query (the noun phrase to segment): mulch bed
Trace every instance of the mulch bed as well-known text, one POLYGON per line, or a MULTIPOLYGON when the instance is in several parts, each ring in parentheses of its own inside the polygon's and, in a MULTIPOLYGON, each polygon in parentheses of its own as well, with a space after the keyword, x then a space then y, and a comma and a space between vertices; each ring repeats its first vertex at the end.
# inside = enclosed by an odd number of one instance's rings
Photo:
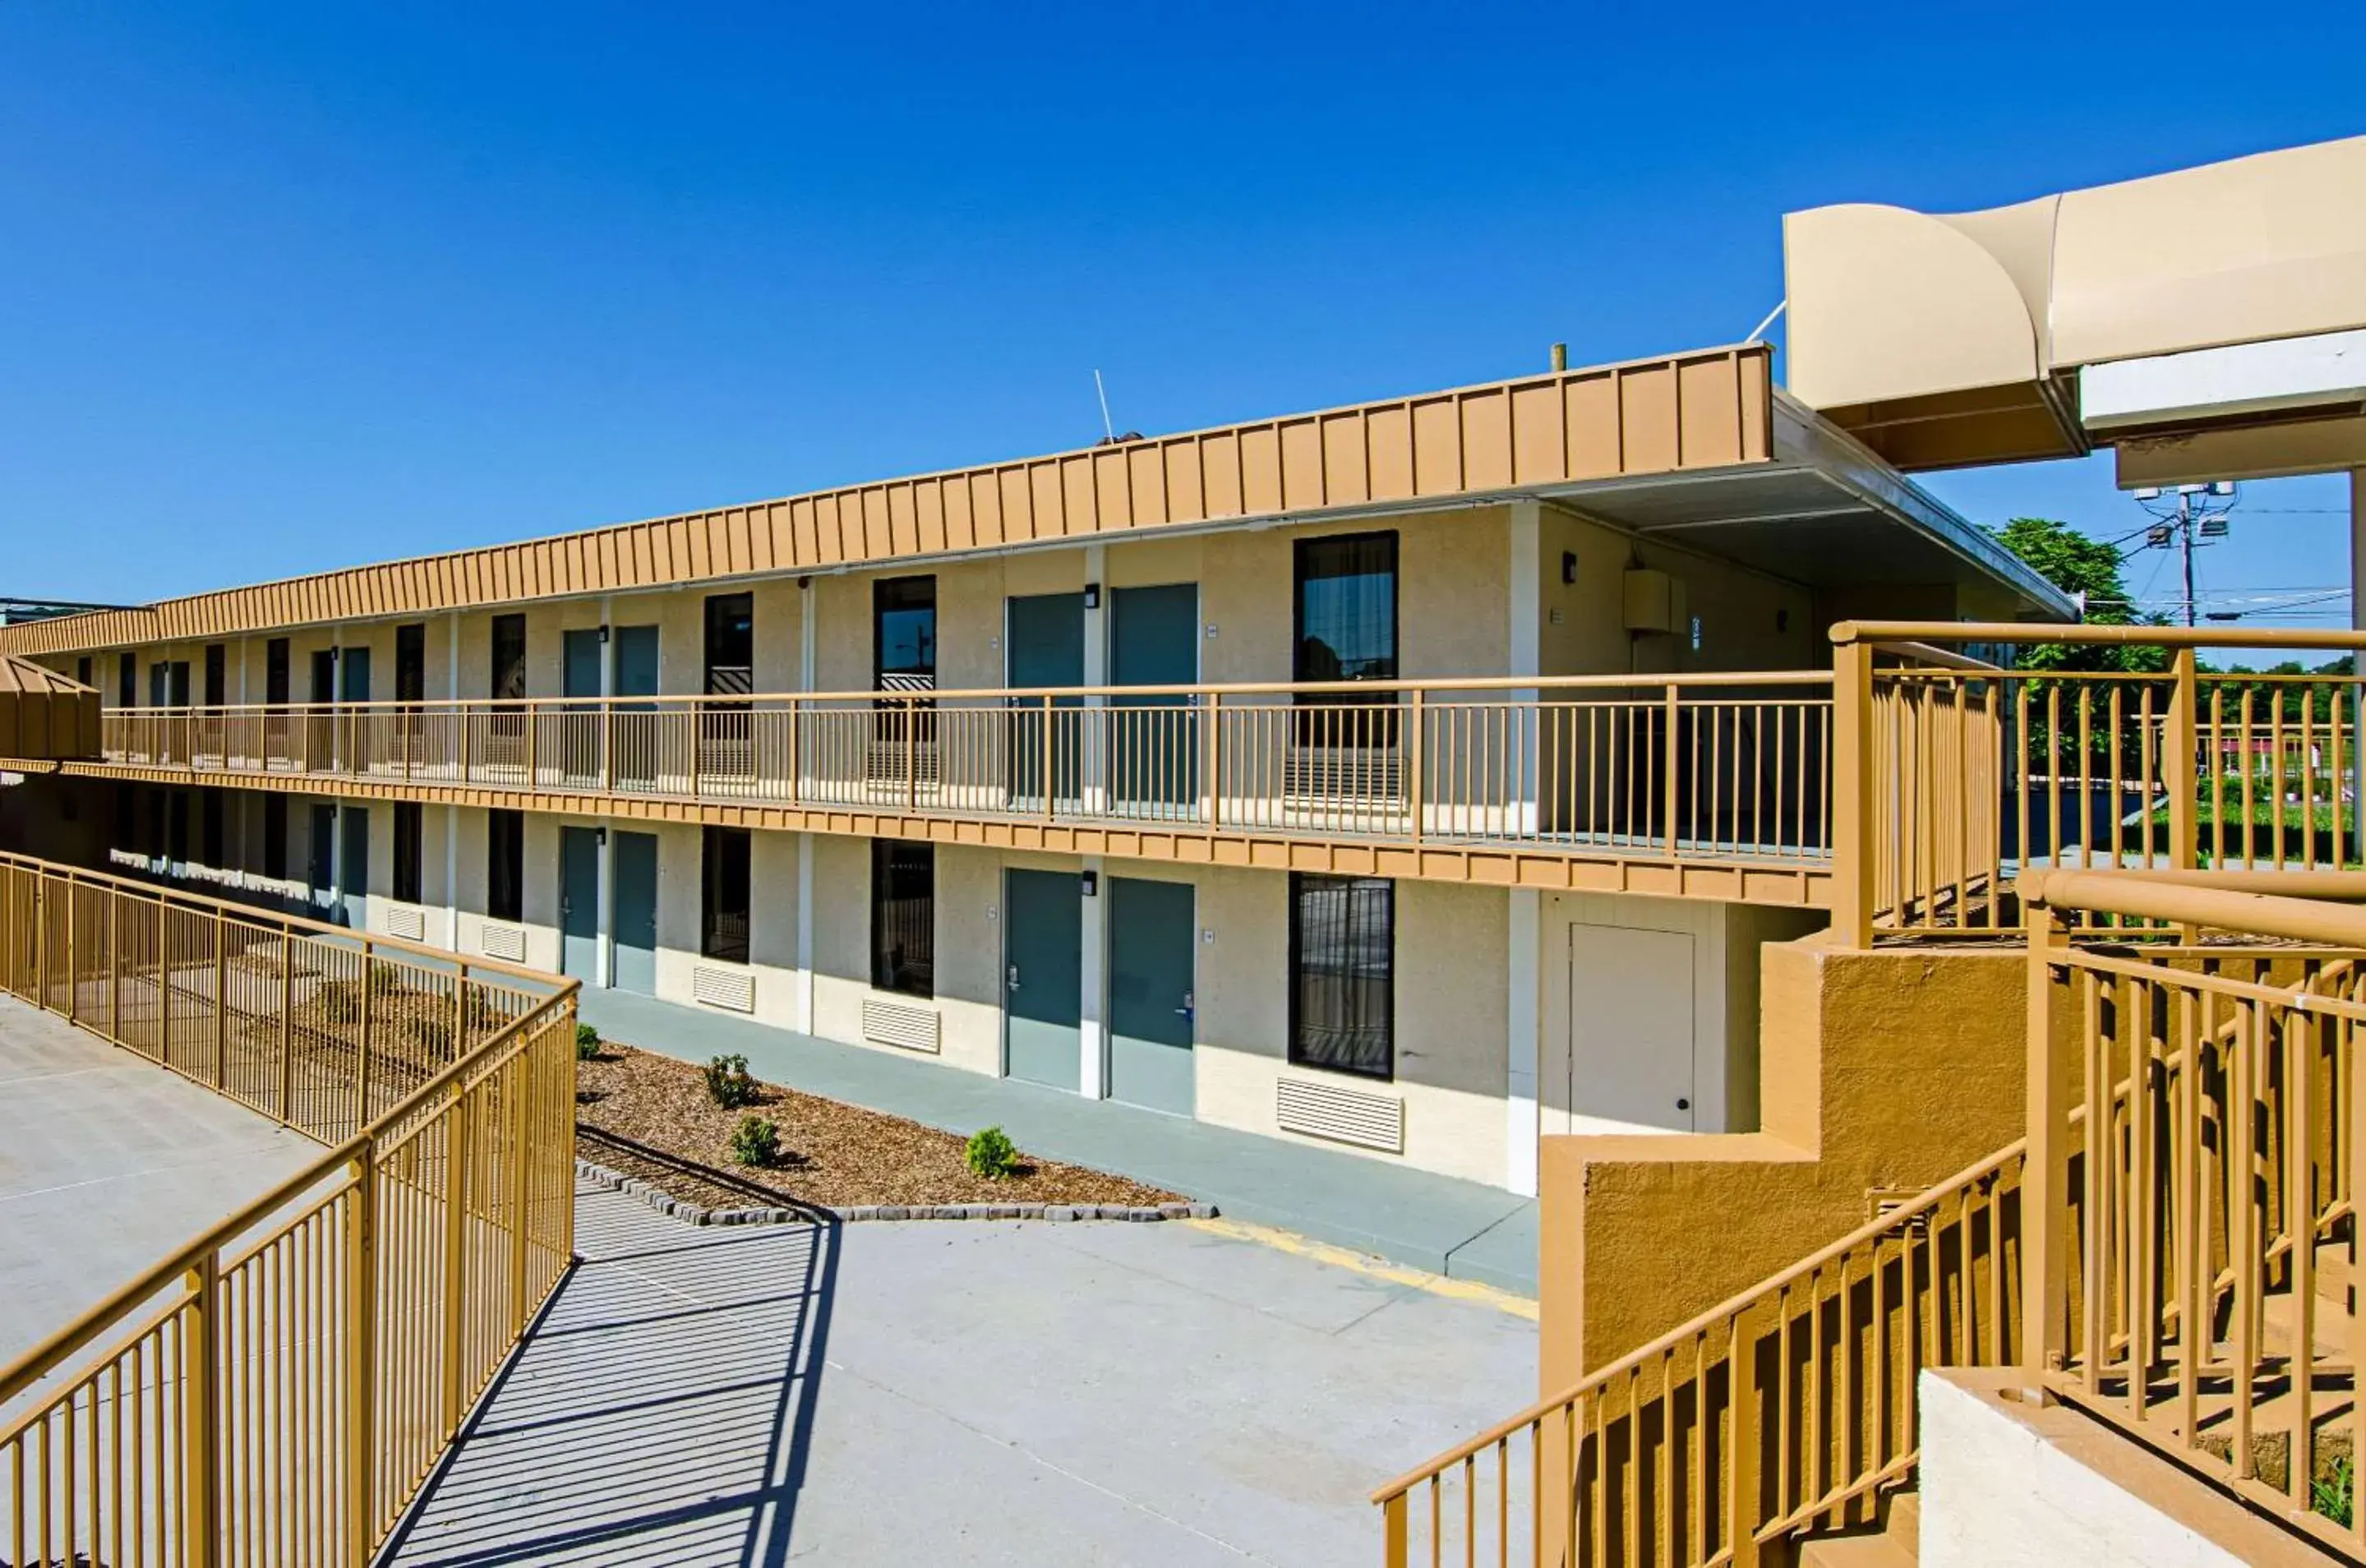
POLYGON ((1016 1172, 998 1182, 983 1179, 968 1171, 963 1137, 907 1120, 767 1083, 760 1085, 754 1106, 730 1111, 713 1103, 701 1066, 613 1042, 603 1042, 597 1058, 578 1063, 578 1156, 648 1183, 672 1197, 708 1209, 738 1209, 765 1203, 765 1193, 787 1203, 843 1210, 866 1205, 1030 1204, 1152 1206, 1179 1201, 1177 1195, 1118 1176, 1021 1154, 1016 1172), (747 1168, 732 1162, 730 1135, 744 1115, 772 1120, 780 1129, 781 1157, 772 1168, 747 1168))

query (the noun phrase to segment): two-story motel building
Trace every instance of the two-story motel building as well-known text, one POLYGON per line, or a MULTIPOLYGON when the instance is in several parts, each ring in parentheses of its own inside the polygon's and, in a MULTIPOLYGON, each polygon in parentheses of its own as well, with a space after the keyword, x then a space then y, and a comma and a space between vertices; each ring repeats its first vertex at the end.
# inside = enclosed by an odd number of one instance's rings
POLYGON ((1817 929, 1829 900, 1830 690, 1796 673, 1830 668, 1824 628, 1849 615, 1999 621, 2069 616, 2069 604, 1975 527, 1773 384, 1766 347, 1744 344, 1024 459, 0 628, 0 651, 28 656, 103 693, 105 761, 64 763, 8 792, 0 836, 348 922, 841 1041, 1534 1192, 1539 1133, 1755 1127, 1759 946, 1817 929))

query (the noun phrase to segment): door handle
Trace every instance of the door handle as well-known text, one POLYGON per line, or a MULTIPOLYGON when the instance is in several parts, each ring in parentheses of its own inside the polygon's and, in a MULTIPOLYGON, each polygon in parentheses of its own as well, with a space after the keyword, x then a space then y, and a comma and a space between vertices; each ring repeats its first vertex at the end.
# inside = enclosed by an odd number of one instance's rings
POLYGON ((1020 989, 1020 971, 1017 965, 1008 965, 1007 983, 1008 991, 1016 992, 1020 989))

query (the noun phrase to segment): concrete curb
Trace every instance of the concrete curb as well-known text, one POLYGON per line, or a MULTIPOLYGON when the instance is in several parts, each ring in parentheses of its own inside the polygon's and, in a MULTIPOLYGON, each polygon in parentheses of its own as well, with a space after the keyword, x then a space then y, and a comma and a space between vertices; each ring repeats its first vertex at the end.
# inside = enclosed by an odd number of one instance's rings
POLYGON ((648 1183, 580 1157, 575 1161, 578 1179, 637 1198, 655 1212, 693 1225, 741 1225, 809 1223, 817 1213, 844 1223, 891 1221, 1038 1220, 1061 1223, 1094 1220, 1152 1223, 1176 1219, 1217 1217, 1218 1210, 1211 1202, 1177 1202, 1152 1206, 965 1203, 930 1205, 856 1205, 841 1209, 808 1208, 706 1209, 671 1196, 648 1183))

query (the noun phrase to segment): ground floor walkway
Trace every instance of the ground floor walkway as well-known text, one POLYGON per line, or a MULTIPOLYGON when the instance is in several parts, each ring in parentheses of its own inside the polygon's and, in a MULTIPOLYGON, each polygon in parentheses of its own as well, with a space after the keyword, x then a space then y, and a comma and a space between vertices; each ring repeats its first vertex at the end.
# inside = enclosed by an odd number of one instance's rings
POLYGON ((618 991, 585 989, 580 1015, 614 1040, 697 1062, 726 1052, 745 1055, 757 1077, 963 1134, 998 1122, 1026 1151, 1122 1174, 1217 1204, 1225 1215, 1365 1251, 1415 1268, 1532 1295, 1537 1292, 1538 1225, 1536 1202, 1499 1189, 1128 1106, 817 1039, 726 1014, 618 991))
POLYGON ((10 1362, 221 1219, 248 1203, 321 1155, 319 1144, 14 998, 0 997, 0 1366, 10 1362))
POLYGON ((1194 1224, 933 1223, 699 1229, 662 1217, 627 1196, 594 1190, 579 1193, 579 1265, 385 1560, 445 1568, 534 1563, 843 1564, 1326 1564, 1369 1562, 1380 1546, 1368 1488, 1534 1395, 1536 1325, 1470 1289, 1458 1295, 1279 1250, 1194 1224))

